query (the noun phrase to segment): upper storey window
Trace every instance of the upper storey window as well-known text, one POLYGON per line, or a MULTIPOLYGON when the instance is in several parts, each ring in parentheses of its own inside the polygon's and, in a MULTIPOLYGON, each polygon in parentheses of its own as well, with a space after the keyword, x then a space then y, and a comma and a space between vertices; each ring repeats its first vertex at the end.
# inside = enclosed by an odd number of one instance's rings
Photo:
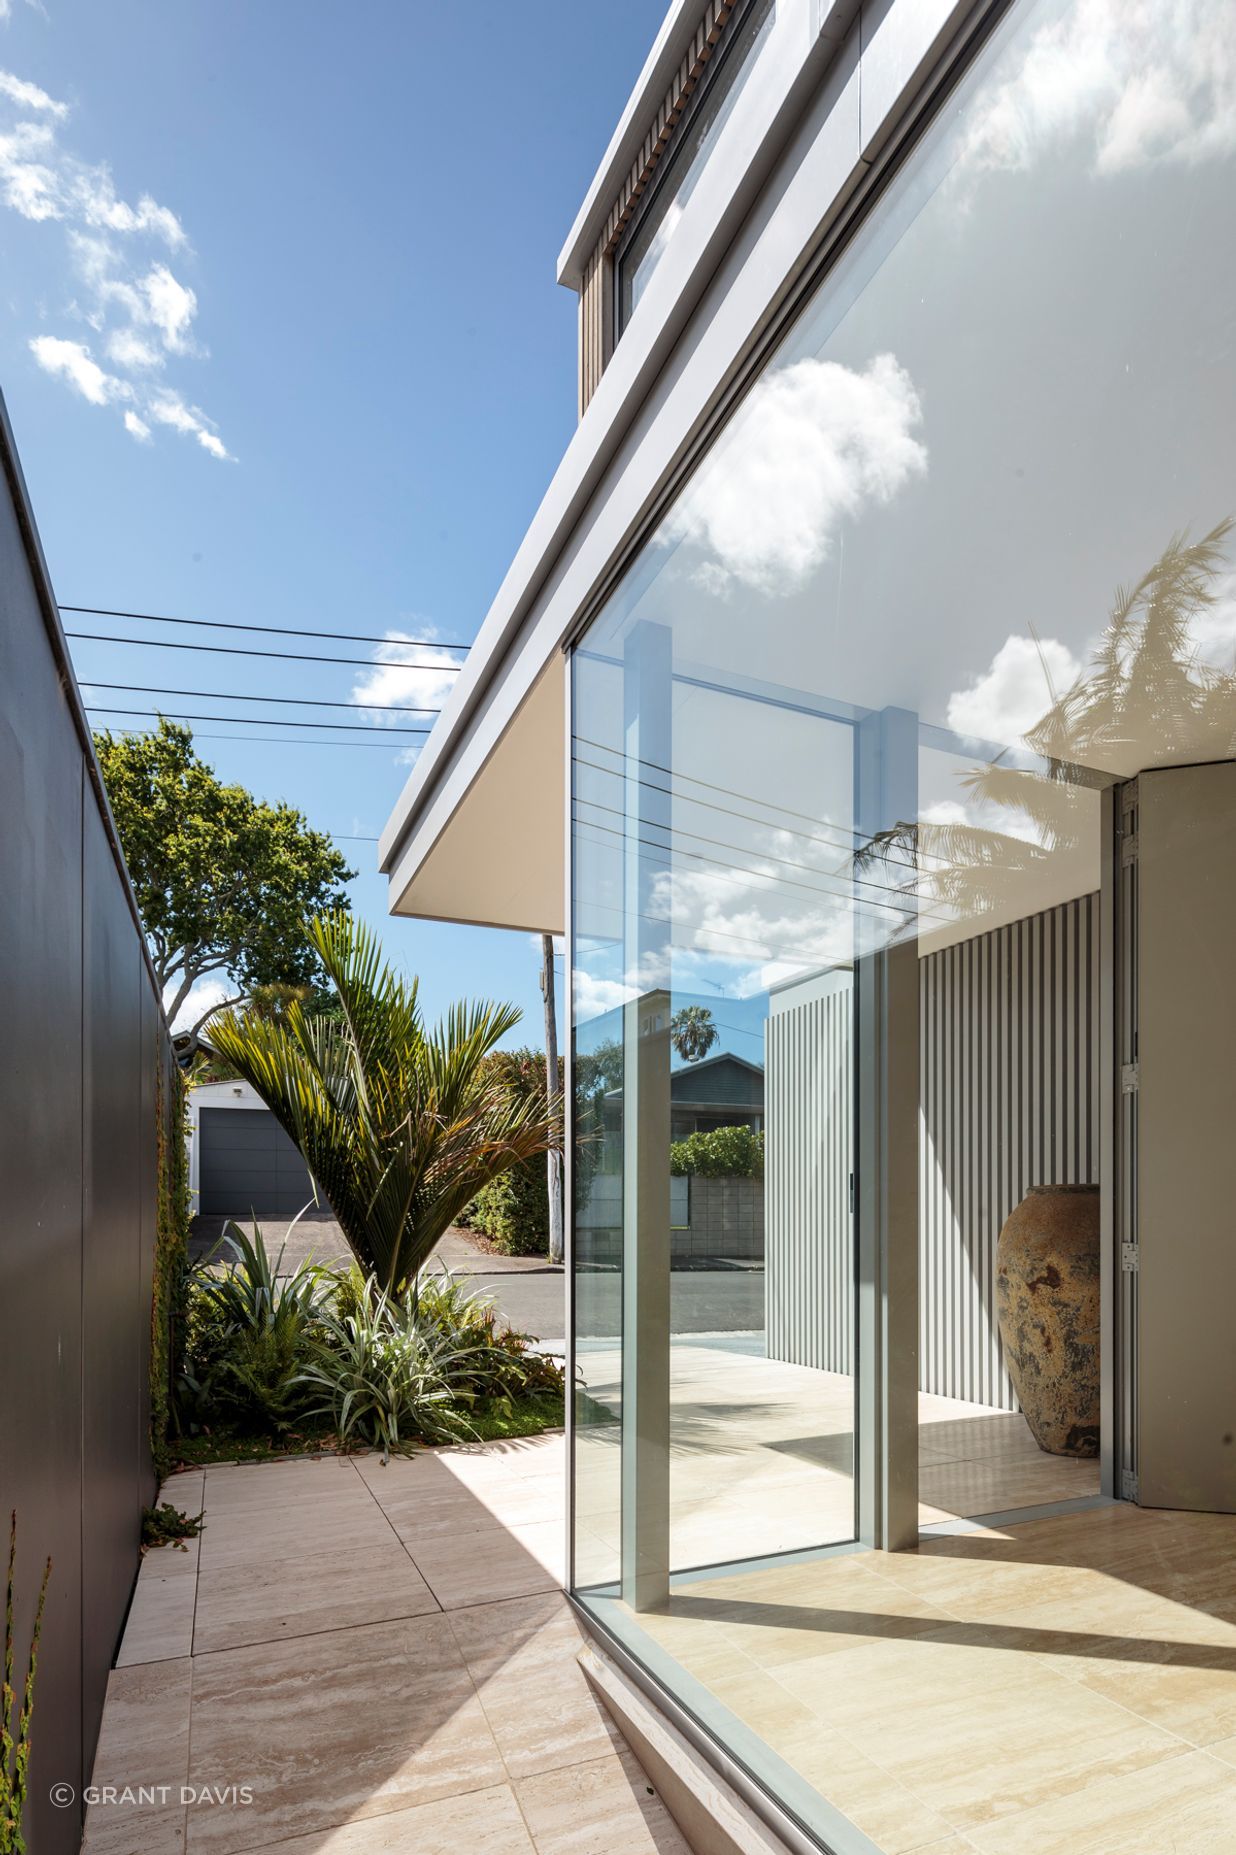
POLYGON ((616 333, 620 336, 670 243, 693 190, 772 30, 776 0, 753 0, 725 33, 675 132, 668 153, 638 215, 633 219, 618 253, 616 333))

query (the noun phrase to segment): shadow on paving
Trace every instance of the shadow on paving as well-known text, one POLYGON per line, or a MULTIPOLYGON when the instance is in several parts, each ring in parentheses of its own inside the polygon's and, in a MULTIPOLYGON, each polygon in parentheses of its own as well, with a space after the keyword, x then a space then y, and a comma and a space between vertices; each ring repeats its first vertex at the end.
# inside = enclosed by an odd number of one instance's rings
POLYGON ((282 1855, 371 1855, 411 1846, 421 1855, 454 1855, 461 1846, 506 1855, 564 1855, 581 1844, 622 1847, 625 1855, 688 1855, 685 1843, 593 1696, 578 1666, 579 1626, 561 1591, 564 1456, 562 1434, 510 1443, 424 1453, 383 1466, 378 1456, 208 1468, 171 1479, 164 1494, 179 1505, 203 1498, 206 1520, 197 1555, 152 1552, 144 1561, 120 1657, 111 1679, 94 1783, 114 1787, 119 1801, 90 1809, 85 1846, 91 1855, 133 1855, 164 1850, 227 1855, 279 1845, 282 1855))

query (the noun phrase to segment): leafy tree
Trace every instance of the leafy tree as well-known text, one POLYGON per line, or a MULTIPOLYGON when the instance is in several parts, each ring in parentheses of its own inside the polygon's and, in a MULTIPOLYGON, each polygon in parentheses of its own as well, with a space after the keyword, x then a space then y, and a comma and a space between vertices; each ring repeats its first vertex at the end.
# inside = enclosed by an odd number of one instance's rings
POLYGON ((521 1017, 516 1007, 485 1002, 458 1004, 431 1030, 422 1023, 416 980, 406 982, 385 964, 373 933, 342 912, 310 922, 309 941, 339 1001, 338 1015, 310 1014, 295 1000, 277 1017, 228 1012, 211 1029, 214 1048, 258 1091, 300 1150, 336 1215, 363 1271, 385 1293, 404 1296, 446 1231, 485 1185, 514 1165, 548 1150, 558 1136, 559 1103, 546 1103, 545 1091, 515 1091, 488 1057, 521 1017))
POLYGON ((162 720, 150 734, 96 734, 95 745, 169 1017, 174 1020, 197 982, 213 973, 225 976, 236 996, 210 1008, 192 1028, 191 1045, 209 1015, 252 995, 255 988, 311 986, 320 976, 320 963, 304 925, 313 914, 348 906, 343 886, 354 874, 327 834, 311 829, 302 813, 288 805, 262 802, 241 786, 225 784, 195 751, 191 729, 162 720))
POLYGON ((701 1005, 686 1005, 671 1015, 670 1035, 673 1048, 684 1062, 692 1063, 702 1060, 716 1044, 719 1034, 709 1008, 701 1005))

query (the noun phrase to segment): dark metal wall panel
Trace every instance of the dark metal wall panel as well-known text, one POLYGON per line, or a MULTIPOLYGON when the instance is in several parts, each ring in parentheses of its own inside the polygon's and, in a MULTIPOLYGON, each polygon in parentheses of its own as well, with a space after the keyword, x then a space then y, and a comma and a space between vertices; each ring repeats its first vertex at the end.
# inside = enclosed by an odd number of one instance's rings
POLYGON ((1097 1182, 1099 1175, 1099 897, 1093 894, 944 949, 921 960, 920 1341, 923 1390, 1006 1409, 1018 1408, 1003 1361, 995 1313, 995 1247, 1002 1224, 1031 1184, 1097 1182))
POLYGON ((19 1531, 17 1641, 28 1642, 42 1560, 53 1559, 38 1677, 38 1723, 31 1766, 32 1852, 42 1855, 76 1846, 75 1811, 57 1812, 47 1801, 48 1786, 59 1779, 79 1784, 81 1772, 81 1121, 81 880, 82 760, 65 696, 53 671, 12 502, 0 487, 0 955, 4 1008, 4 1060, 0 1070, 0 1414, 0 1515, 17 1508, 19 1531))
POLYGON ((0 401, 0 960, 6 1028, 0 1104, 0 1514, 19 1513, 17 1641, 28 1642, 42 1562, 50 1554, 53 1566, 40 1650, 26 1839, 31 1855, 76 1855, 81 1813, 50 1804, 50 1785, 68 1782, 79 1796, 89 1777, 108 1671, 136 1573, 141 1506, 151 1493, 147 1392, 155 1194, 154 1063, 168 1040, 123 873, 109 839, 89 748, 6 418, 0 401))

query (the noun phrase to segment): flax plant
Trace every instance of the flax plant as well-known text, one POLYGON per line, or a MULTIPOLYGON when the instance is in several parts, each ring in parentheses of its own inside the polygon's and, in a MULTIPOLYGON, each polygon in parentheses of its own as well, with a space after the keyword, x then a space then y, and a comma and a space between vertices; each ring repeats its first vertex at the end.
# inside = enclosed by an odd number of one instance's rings
POLYGON ((250 1013, 219 1018, 209 1034, 215 1048, 256 1090, 298 1146, 367 1277, 381 1294, 402 1300, 438 1243, 482 1187, 519 1162, 549 1150, 556 1140, 557 1103, 518 1095, 485 1059, 520 1018, 517 1008, 488 1002, 459 1003, 434 1027, 424 1025, 416 980, 405 981, 384 962, 376 937, 349 914, 315 917, 307 932, 338 1001, 337 1011, 316 1014, 294 1001, 277 1021, 250 1013))
POLYGON ((3 1683, 0 1693, 0 1855, 25 1855, 26 1845, 21 1829, 27 1795, 33 1709, 38 1650, 51 1564, 50 1556, 46 1561, 35 1615, 20 1710, 14 1685, 15 1587, 17 1518, 15 1508, 12 1513, 6 1590, 3 1683))

